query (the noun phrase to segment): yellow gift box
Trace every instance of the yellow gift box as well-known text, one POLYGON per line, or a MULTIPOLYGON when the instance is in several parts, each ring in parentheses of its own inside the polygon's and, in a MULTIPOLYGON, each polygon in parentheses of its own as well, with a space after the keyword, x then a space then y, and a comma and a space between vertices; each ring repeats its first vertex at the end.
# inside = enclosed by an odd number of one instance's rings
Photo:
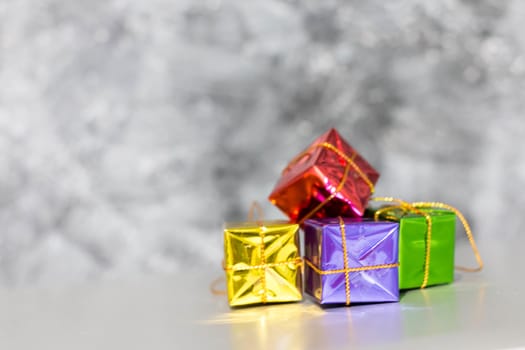
POLYGON ((225 224, 224 233, 224 242, 225 256, 224 265, 229 304, 233 307, 245 305, 301 301, 302 297, 301 259, 298 230, 299 225, 281 221, 264 221, 260 222, 232 223, 225 224))

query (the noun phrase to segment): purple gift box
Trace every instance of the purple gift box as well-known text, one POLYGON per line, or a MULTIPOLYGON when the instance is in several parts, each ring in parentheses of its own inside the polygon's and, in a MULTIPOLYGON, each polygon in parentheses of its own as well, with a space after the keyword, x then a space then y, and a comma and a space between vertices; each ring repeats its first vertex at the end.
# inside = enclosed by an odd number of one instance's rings
POLYGON ((398 276, 398 249, 399 227, 397 222, 377 221, 355 218, 326 218, 306 220, 303 227, 305 232, 305 291, 312 296, 321 304, 346 304, 399 301, 398 276))

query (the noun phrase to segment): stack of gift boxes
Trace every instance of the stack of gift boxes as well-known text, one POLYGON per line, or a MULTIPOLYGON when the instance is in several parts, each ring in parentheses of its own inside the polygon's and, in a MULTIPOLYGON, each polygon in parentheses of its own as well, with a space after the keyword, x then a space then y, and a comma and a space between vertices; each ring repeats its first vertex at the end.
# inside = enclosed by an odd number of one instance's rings
POLYGON ((379 173, 332 128, 313 142, 308 148, 293 159, 283 171, 269 199, 289 217, 289 221, 272 221, 258 220, 242 223, 226 223, 224 230, 224 266, 229 303, 231 307, 259 304, 302 301, 303 290, 321 304, 348 305, 358 303, 393 302, 399 301, 399 290, 420 288, 452 282, 454 273, 454 250, 456 215, 462 222, 478 262, 478 271, 483 266, 467 222, 459 211, 443 203, 430 202, 410 203, 388 197, 372 197, 379 173), (304 257, 300 250, 300 229, 304 234, 304 257), (374 208, 367 207, 370 202, 384 203, 374 208))

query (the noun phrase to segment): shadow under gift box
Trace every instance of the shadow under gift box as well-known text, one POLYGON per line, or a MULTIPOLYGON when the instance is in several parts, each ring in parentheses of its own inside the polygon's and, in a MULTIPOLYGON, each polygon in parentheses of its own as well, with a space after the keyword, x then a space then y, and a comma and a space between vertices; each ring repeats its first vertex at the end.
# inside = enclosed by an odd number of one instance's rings
MULTIPOLYGON (((399 208, 384 211, 377 217, 381 220, 388 219, 399 223, 399 285, 400 289, 421 288, 424 278, 426 245, 427 233, 427 223, 424 216, 399 208)), ((430 209, 418 208, 422 213, 430 215, 431 225, 430 257, 429 261, 427 286, 451 283, 454 277, 454 260, 456 216, 452 211, 441 209, 430 209)))
POLYGON ((383 221, 375 221, 357 218, 326 218, 306 220, 304 224, 305 240, 305 292, 311 295, 321 304, 345 304, 381 302, 391 302, 399 300, 398 276, 398 223, 383 221), (375 268, 362 271, 356 271, 348 272, 348 287, 345 272, 333 273, 338 270, 345 270, 345 245, 347 256, 347 268, 375 268), (345 244, 343 244, 341 225, 344 225, 345 244))
POLYGON ((224 230, 224 246, 225 256, 224 265, 229 305, 233 306, 300 301, 302 296, 301 259, 298 230, 300 226, 282 221, 265 221, 261 222, 226 223, 224 230))
POLYGON ((341 137, 335 129, 331 129, 314 141, 308 148, 289 163, 269 197, 270 201, 288 215, 292 222, 301 222, 309 218, 317 218, 343 216, 352 217, 362 217, 374 185, 379 177, 379 173, 341 137))

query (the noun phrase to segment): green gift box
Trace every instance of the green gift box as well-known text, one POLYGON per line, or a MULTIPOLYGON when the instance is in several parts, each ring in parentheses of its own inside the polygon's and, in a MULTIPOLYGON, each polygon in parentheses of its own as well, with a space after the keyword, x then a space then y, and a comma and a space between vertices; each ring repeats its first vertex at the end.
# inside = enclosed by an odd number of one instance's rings
POLYGON ((399 289, 419 288, 434 285, 452 283, 454 276, 454 260, 456 216, 454 212, 443 209, 415 208, 408 209, 401 206, 395 206, 378 209, 374 214, 375 219, 385 219, 399 222, 399 289), (429 232, 430 236, 429 253, 427 249, 427 243, 429 232), (425 269, 428 269, 427 278, 425 282, 425 269), (428 267, 426 264, 428 253, 428 267), (428 218, 431 224, 429 229, 428 218))

